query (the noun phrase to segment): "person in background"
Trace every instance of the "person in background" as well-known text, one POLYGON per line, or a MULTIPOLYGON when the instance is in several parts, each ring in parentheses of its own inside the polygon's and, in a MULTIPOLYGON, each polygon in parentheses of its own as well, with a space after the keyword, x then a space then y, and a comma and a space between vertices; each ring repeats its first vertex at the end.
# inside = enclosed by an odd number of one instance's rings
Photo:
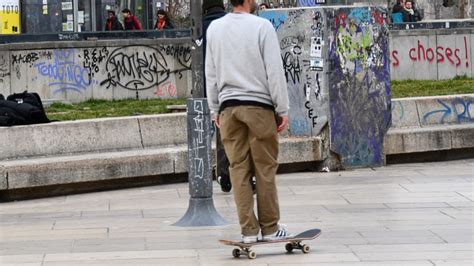
POLYGON ((124 26, 125 30, 142 30, 142 27, 139 21, 131 12, 128 8, 126 8, 122 10, 122 12, 124 19, 124 26))
POLYGON ((124 30, 123 26, 122 25, 119 21, 114 11, 110 10, 107 11, 108 16, 105 27, 105 31, 117 31, 124 30))
POLYGON ((405 1, 405 7, 403 11, 402 10, 403 17, 403 21, 406 22, 417 22, 422 20, 422 18, 418 10, 414 8, 413 3, 412 1, 405 1))
MULTIPOLYGON (((222 0, 203 0, 202 5, 202 12, 203 16, 202 20, 203 32, 203 60, 205 63, 206 53, 206 47, 207 43, 206 38, 206 33, 209 26, 211 22, 224 16, 227 14, 222 0)), ((204 97, 206 97, 206 90, 204 90, 204 97)), ((206 86, 204 78, 204 89, 206 86)), ((203 74, 205 78, 205 68, 203 74)))
POLYGON ((397 0, 397 3, 393 6, 392 11, 392 13, 402 13, 402 12, 405 8, 405 0, 397 0))
POLYGON ((173 29, 174 27, 168 14, 165 10, 161 9, 157 11, 157 20, 155 24, 155 28, 156 30, 173 29))
POLYGON ((259 5, 259 10, 265 11, 263 10, 269 9, 269 5, 266 3, 264 2, 259 5))

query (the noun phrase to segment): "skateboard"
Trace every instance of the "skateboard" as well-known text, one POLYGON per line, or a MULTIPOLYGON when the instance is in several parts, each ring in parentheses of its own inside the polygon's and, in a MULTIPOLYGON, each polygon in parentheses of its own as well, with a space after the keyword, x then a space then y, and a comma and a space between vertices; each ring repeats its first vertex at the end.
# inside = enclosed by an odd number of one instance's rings
POLYGON ((232 254, 234 258, 239 258, 242 254, 246 255, 250 259, 255 259, 257 255, 255 251, 251 250, 252 246, 260 245, 276 243, 286 243, 285 248, 287 252, 292 253, 294 249, 300 249, 304 253, 310 253, 310 246, 307 244, 301 244, 302 241, 309 240, 313 239, 317 237, 321 234, 321 229, 312 229, 303 232, 293 237, 279 240, 271 241, 259 241, 255 243, 251 243, 247 244, 239 240, 218 240, 221 244, 238 247, 233 250, 232 254))

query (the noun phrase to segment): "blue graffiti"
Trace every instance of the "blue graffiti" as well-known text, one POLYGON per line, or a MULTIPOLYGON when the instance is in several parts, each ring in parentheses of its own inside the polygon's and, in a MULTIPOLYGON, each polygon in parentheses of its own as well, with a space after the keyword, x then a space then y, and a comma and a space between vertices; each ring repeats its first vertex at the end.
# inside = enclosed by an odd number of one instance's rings
POLYGON ((54 92, 54 94, 70 90, 75 91, 80 93, 86 90, 91 83, 91 78, 90 71, 78 64, 74 64, 74 50, 56 50, 54 53, 54 64, 38 63, 34 65, 40 76, 47 77, 53 80, 49 84, 50 87, 57 88, 54 92))
POLYGON ((327 2, 324 0, 299 0, 299 7, 308 7, 319 6, 320 4, 324 4, 327 2))
POLYGON ((307 134, 309 130, 308 122, 304 119, 303 119, 294 118, 290 119, 290 125, 289 129, 292 134, 293 135, 300 136, 307 135, 307 134))
POLYGON ((272 24, 276 31, 286 22, 287 16, 286 18, 286 13, 282 12, 270 11, 266 11, 261 13, 260 12, 260 16, 264 18, 269 20, 272 24))
POLYGON ((397 108, 397 106, 399 110, 400 108, 400 114, 398 119, 401 120, 405 119, 404 118, 405 112, 404 107, 402 103, 403 102, 398 101, 394 101, 393 103, 392 101, 392 112, 394 112, 397 108))
POLYGON ((472 117, 470 107, 474 100, 474 99, 465 100, 461 98, 456 98, 449 104, 442 100, 437 100, 440 105, 442 105, 441 109, 436 110, 426 113, 423 117, 423 123, 427 123, 428 119, 434 115, 439 114, 443 116, 437 121, 444 125, 446 119, 453 115, 455 116, 457 123, 461 123, 465 122, 472 123, 474 122, 474 117, 472 117))
POLYGON ((363 23, 370 23, 371 21, 371 16, 370 12, 368 8, 355 8, 350 10, 352 11, 349 13, 348 17, 356 22, 356 24, 363 23))
POLYGON ((457 118, 460 123, 463 122, 474 122, 474 117, 471 116, 471 112, 470 107, 473 102, 474 104, 474 99, 470 99, 469 101, 464 101, 463 99, 459 98, 457 99, 456 99, 452 102, 453 108, 454 109, 457 116, 457 118), (461 107, 462 112, 459 111, 458 108, 460 105, 461 107))

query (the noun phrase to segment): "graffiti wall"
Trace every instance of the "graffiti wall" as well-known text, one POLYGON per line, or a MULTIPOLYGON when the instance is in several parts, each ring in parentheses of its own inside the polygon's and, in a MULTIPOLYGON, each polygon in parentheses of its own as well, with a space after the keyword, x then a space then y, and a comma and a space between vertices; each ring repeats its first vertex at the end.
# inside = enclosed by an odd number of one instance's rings
POLYGON ((453 125, 474 123, 474 97, 471 95, 453 95, 451 96, 425 97, 398 99, 394 100, 392 104, 392 128, 426 127, 436 125, 453 125))
POLYGON ((299 136, 317 136, 328 121, 331 135, 331 150, 339 154, 343 165, 347 167, 383 165, 383 138, 390 124, 390 81, 389 34, 385 19, 385 10, 372 7, 316 7, 314 8, 269 10, 259 14, 272 23, 278 34, 290 101, 289 124, 290 135, 299 136))
POLYGON ((339 154, 342 164, 347 167, 357 167, 383 164, 383 139, 390 125, 391 117, 391 107, 389 49, 389 33, 384 18, 384 11, 374 8, 363 7, 359 8, 343 8, 337 9, 327 18, 331 29, 329 37, 329 93, 331 150, 339 154))
POLYGON ((469 77, 474 77, 474 61, 473 57, 474 49, 474 35, 472 30, 467 30, 459 29, 455 31, 432 31, 400 32, 398 31, 392 32, 391 43, 391 78, 394 80, 404 80, 408 79, 419 80, 433 80, 450 79, 457 76, 461 76, 465 75, 469 77))
POLYGON ((0 93, 6 94, 26 90, 38 92, 44 99, 57 99, 78 102, 90 99, 157 98, 167 98, 186 97, 188 89, 188 77, 191 67, 191 48, 185 45, 172 44, 155 46, 137 45, 131 45, 119 47, 108 46, 85 48, 70 48, 14 51, 0 52, 0 81, 0 93), (7 67, 2 68, 2 62, 7 62, 7 67))
POLYGON ((290 104, 289 121, 290 121, 289 130, 291 135, 300 136, 316 136, 326 124, 328 119, 328 105, 327 66, 325 58, 327 55, 326 37, 327 33, 326 22, 326 15, 323 9, 318 9, 281 9, 262 12, 259 16, 269 19, 272 23, 277 32, 280 42, 281 52, 288 88, 290 104))

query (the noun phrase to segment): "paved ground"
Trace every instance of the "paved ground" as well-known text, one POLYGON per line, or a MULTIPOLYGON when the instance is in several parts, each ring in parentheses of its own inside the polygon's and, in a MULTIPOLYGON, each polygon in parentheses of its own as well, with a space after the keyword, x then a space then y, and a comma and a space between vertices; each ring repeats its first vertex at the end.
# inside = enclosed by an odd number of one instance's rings
POLYGON ((231 224, 226 226, 197 228, 183 228, 170 225, 182 217, 188 206, 188 184, 181 184, 112 191, 0 204, 0 265, 231 265, 446 265, 473 265, 474 243, 473 189, 474 159, 434 163, 394 165, 382 168, 328 173, 296 173, 279 175, 279 192, 281 204, 282 222, 286 223, 291 231, 300 231, 315 227, 323 229, 323 234, 311 242, 312 250, 311 254, 286 254, 282 244, 260 246, 255 249, 258 255, 257 259, 251 261, 244 257, 235 260, 231 255, 232 247, 218 245, 217 238, 236 238, 239 233, 232 195, 220 192, 216 185, 214 199, 217 209, 231 224))

